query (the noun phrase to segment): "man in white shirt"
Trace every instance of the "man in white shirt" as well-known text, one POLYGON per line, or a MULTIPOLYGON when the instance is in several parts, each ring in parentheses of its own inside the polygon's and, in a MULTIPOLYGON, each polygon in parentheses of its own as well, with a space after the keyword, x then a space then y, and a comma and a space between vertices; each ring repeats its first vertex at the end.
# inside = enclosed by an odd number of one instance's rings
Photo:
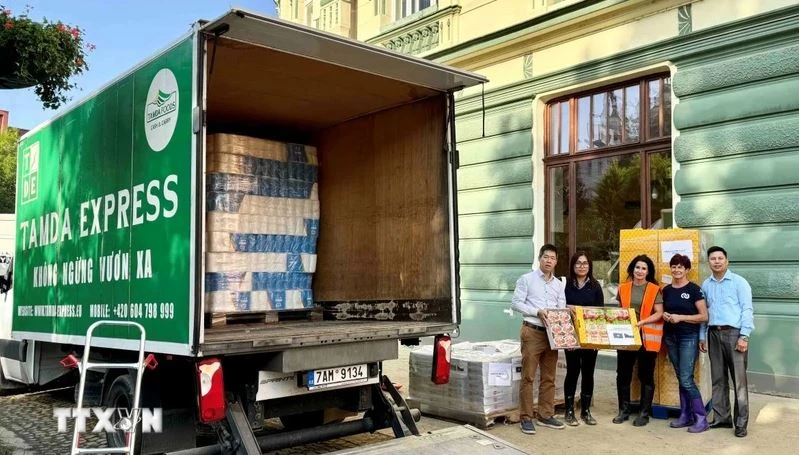
POLYGON ((538 399, 538 424, 555 429, 564 429, 564 424, 554 418, 555 375, 558 357, 558 352, 550 347, 545 327, 547 310, 566 308, 565 289, 564 282, 554 277, 553 272, 557 262, 557 250, 554 245, 546 244, 539 250, 539 268, 524 275, 518 279, 512 300, 512 309, 522 314, 524 321, 520 331, 522 360, 522 378, 520 386, 520 402, 521 431, 527 434, 535 434, 535 427, 533 423, 533 384, 537 369, 541 369, 538 399))

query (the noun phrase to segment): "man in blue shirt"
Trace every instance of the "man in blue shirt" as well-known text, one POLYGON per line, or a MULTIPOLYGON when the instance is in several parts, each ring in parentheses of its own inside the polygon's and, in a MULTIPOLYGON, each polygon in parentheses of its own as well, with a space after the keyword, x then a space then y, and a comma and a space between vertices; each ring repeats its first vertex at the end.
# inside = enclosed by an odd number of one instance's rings
POLYGON ((712 275, 703 282, 702 289, 707 301, 709 317, 706 330, 700 330, 700 351, 709 353, 712 382, 712 402, 715 417, 709 428, 732 428, 734 423, 734 432, 737 437, 746 437, 749 416, 747 371, 749 337, 754 328, 752 296, 751 287, 744 278, 728 270, 727 252, 720 246, 712 246, 707 252, 712 275), (732 377, 735 396, 735 420, 733 423, 729 400, 729 382, 728 370, 732 377))

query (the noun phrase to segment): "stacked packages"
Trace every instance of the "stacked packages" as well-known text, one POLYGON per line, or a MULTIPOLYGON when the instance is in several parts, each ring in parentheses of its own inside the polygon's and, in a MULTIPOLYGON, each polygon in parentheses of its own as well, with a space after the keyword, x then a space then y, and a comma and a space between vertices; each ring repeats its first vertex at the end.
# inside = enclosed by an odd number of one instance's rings
MULTIPOLYGON (((464 342, 452 345, 451 354, 450 380, 448 384, 437 385, 431 381, 433 346, 422 346, 413 350, 410 354, 409 363, 409 399, 424 413, 477 424, 490 423, 492 416, 509 415, 519 409, 519 388, 522 375, 520 341, 503 340, 477 343, 464 342)), ((565 375, 565 355, 559 350, 559 359, 556 372, 556 403, 563 400, 563 382, 565 375)), ((537 374, 533 389, 534 398, 537 398, 539 375, 537 374)))
POLYGON ((319 205, 317 183, 318 165, 315 147, 226 134, 209 135, 207 144, 206 283, 206 312, 245 312, 309 308, 313 306, 312 275, 316 267, 316 249, 319 227, 319 205))

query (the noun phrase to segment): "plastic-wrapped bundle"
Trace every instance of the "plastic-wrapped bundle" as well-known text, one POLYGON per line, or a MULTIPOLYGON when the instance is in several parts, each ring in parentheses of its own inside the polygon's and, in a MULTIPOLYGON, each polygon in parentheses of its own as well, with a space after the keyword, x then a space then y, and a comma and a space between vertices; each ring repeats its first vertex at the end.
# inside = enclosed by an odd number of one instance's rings
POLYGON ((314 254, 317 236, 258 234, 245 234, 225 232, 212 232, 207 235, 206 247, 209 252, 245 252, 249 253, 260 252, 277 252, 314 254))
POLYGON ((319 233, 318 166, 316 149, 312 147, 233 135, 216 134, 208 137, 206 188, 207 193, 206 242, 206 309, 211 312, 238 312, 309 308, 313 306, 312 275, 316 267, 316 247, 319 233))
POLYGON ((255 215, 221 212, 208 212, 206 224, 208 232, 225 232, 255 234, 276 234, 300 236, 306 236, 306 223, 304 218, 300 217, 274 216, 255 215))
POLYGON ((271 159, 266 159, 248 156, 220 153, 212 156, 207 162, 208 172, 216 174, 234 174, 282 179, 288 179, 309 182, 317 182, 317 166, 302 162, 283 162, 271 159))
MULTIPOLYGON (((465 342, 451 345, 451 359, 450 382, 439 386, 431 381, 433 346, 422 346, 413 350, 409 358, 409 396, 426 413, 468 422, 484 424, 493 416, 517 410, 519 406, 519 388, 521 377, 521 355, 520 342, 515 340, 503 340, 478 343, 465 342)), ((562 385, 565 375, 565 355, 559 350, 560 359, 556 368, 556 401, 562 401, 563 397, 562 385)), ((536 399, 538 390, 538 376, 533 388, 536 399)))
POLYGON ((209 136, 206 146, 209 156, 224 153, 251 156, 266 159, 272 159, 283 162, 287 161, 308 163, 314 165, 318 165, 317 154, 315 147, 297 144, 289 144, 263 139, 231 134, 215 134, 209 136))
POLYGON ((228 212, 240 214, 252 214, 266 216, 293 216, 300 217, 318 222, 319 216, 319 204, 315 185, 313 185, 310 199, 294 199, 251 195, 235 191, 218 192, 212 191, 207 192, 207 211, 212 212, 228 212))
POLYGON ((216 193, 241 193, 253 195, 300 199, 310 199, 313 192, 313 187, 316 182, 312 182, 300 180, 293 180, 274 177, 265 177, 249 175, 221 174, 209 174, 206 180, 206 191, 216 193))

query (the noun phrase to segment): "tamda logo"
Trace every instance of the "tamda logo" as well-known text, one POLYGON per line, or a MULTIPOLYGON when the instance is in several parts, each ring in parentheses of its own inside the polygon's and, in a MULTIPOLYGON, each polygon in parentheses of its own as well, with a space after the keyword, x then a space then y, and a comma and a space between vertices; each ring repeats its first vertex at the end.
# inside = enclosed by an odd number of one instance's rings
POLYGON ((157 72, 150 85, 147 96, 147 103, 145 109, 145 134, 150 148, 157 152, 163 150, 170 142, 176 126, 179 109, 179 94, 177 82, 173 72, 165 68, 157 72))

